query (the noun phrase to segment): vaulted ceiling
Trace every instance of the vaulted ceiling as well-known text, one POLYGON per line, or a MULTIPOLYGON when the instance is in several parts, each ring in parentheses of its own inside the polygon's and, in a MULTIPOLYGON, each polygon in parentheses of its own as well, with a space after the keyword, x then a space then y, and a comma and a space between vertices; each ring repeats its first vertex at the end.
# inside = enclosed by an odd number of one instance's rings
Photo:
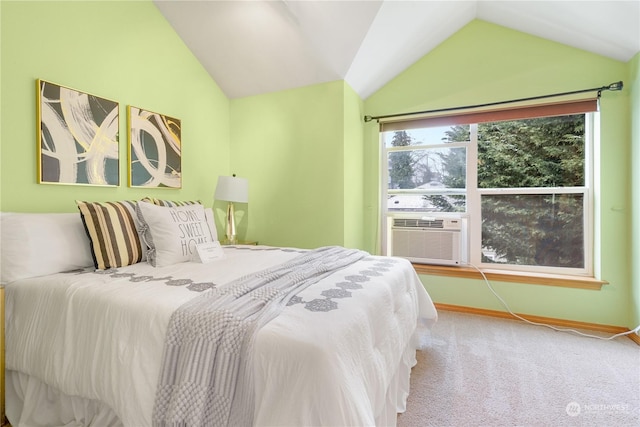
POLYGON ((159 10, 229 98, 238 98, 336 80, 345 80, 364 99, 474 19, 479 19, 622 61, 627 61, 640 51, 640 1, 444 1, 418 0, 411 1, 381 0, 340 1, 288 0, 234 1, 208 0, 153 0, 159 10))

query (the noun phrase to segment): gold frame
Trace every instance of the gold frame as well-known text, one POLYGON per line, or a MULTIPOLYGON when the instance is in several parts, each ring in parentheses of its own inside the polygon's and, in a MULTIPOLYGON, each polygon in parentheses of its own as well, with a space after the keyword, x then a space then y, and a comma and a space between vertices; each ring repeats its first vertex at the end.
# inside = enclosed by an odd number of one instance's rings
POLYGON ((37 183, 42 184, 77 185, 116 187, 120 185, 119 144, 119 103, 115 101, 37 78, 36 86, 37 183), (44 97, 47 91, 53 92, 53 98, 44 97))
POLYGON ((127 109, 128 159, 128 187, 158 188, 165 189, 182 189, 182 137, 181 120, 170 116, 129 105, 127 109))

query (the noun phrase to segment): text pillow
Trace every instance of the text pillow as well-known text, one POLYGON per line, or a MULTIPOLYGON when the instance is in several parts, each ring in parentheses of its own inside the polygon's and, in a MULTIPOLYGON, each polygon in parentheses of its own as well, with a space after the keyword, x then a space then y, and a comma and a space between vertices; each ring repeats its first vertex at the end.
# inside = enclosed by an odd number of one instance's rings
MULTIPOLYGON (((201 200, 180 201, 160 199, 146 197, 141 200, 160 206, 170 207, 185 206, 185 205, 202 204, 201 200)), ((213 241, 218 241, 217 230, 215 225, 213 212, 211 208, 205 208, 205 213, 207 217, 208 224, 212 234, 213 241)))
POLYGON ((190 260, 197 244, 214 241, 206 218, 204 206, 198 204, 170 207, 157 206, 140 200, 137 204, 136 210, 141 226, 141 237, 148 247, 147 254, 147 260, 153 267, 161 267, 190 260))

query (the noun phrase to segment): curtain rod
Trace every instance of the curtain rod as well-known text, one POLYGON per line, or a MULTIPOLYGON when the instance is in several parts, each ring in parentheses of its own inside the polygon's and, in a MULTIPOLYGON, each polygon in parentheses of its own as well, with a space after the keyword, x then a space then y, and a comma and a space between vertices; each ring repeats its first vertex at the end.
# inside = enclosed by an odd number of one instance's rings
POLYGON ((601 92, 605 90, 618 91, 623 89, 623 82, 619 81, 605 86, 594 88, 573 91, 532 97, 518 99, 466 106, 445 108, 415 112, 376 116, 364 115, 364 121, 367 122, 374 120, 397 117, 443 112, 466 109, 479 108, 511 103, 535 100, 546 98, 564 96, 582 93, 597 91, 597 97, 600 98, 601 92))

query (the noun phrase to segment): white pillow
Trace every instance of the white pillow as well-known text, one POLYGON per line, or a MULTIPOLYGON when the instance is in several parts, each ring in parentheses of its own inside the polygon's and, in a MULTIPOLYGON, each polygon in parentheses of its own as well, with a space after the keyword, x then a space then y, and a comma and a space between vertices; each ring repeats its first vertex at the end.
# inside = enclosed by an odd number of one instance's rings
POLYGON ((173 207, 158 206, 148 202, 140 201, 135 208, 141 224, 141 239, 148 245, 147 260, 153 267, 161 267, 191 260, 195 246, 199 243, 210 242, 214 240, 207 219, 204 208, 201 204, 196 204, 173 207))
POLYGON ((5 284, 21 279, 40 276, 93 266, 90 244, 79 213, 19 213, 1 212, 0 217, 0 283, 5 284))

